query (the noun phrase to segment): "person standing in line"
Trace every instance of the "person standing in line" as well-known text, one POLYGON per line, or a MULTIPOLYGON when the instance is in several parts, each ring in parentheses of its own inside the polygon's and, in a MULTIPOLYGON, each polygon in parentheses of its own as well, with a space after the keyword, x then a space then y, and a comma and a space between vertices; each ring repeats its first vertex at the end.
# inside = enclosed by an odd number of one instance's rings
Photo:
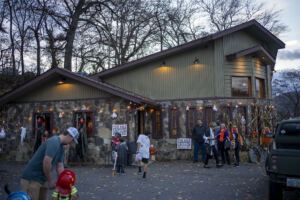
POLYGON ((216 161, 216 167, 220 167, 223 166, 219 164, 219 161, 216 148, 215 147, 215 141, 214 128, 216 127, 216 123, 212 122, 211 121, 209 125, 209 129, 210 135, 208 136, 204 135, 203 138, 205 142, 206 150, 206 156, 204 168, 208 168, 208 162, 209 160, 212 156, 213 155, 216 161))
POLYGON ((218 148, 221 154, 222 160, 222 164, 225 164, 225 159, 226 157, 227 164, 230 165, 229 150, 229 148, 225 148, 225 142, 226 140, 230 140, 229 138, 229 134, 226 128, 224 123, 221 123, 220 130, 217 135, 218 143, 218 148))
POLYGON ((117 173, 120 173, 124 175, 125 173, 125 167, 127 163, 127 156, 128 148, 126 142, 122 136, 120 139, 120 144, 118 144, 116 148, 117 154, 117 173))
POLYGON ((137 142, 137 154, 140 154, 142 159, 138 162, 138 166, 139 170, 138 173, 141 173, 141 161, 144 166, 144 169, 143 178, 146 178, 147 169, 148 161, 149 163, 150 153, 150 140, 148 136, 150 134, 147 132, 143 133, 139 135, 137 142))
POLYGON ((236 126, 233 126, 232 131, 232 133, 234 141, 234 148, 233 146, 235 157, 235 162, 234 167, 239 167, 239 160, 240 162, 239 153, 240 149, 239 136, 238 130, 236 126))
POLYGON ((51 170, 56 166, 56 171, 58 176, 64 169, 63 161, 64 159, 64 145, 70 144, 74 141, 76 144, 79 134, 77 129, 73 127, 69 127, 65 132, 65 133, 58 136, 54 136, 50 138, 39 147, 29 162, 26 166, 21 177, 21 190, 25 192, 29 195, 32 200, 47 200, 48 189, 55 189, 55 184, 51 175, 51 170))
POLYGON ((203 124, 201 120, 197 120, 197 123, 193 129, 192 136, 193 141, 194 139, 194 163, 198 162, 198 156, 199 146, 201 149, 201 153, 202 157, 201 158, 202 162, 205 162, 205 149, 203 136, 206 135, 207 135, 207 129, 203 124))

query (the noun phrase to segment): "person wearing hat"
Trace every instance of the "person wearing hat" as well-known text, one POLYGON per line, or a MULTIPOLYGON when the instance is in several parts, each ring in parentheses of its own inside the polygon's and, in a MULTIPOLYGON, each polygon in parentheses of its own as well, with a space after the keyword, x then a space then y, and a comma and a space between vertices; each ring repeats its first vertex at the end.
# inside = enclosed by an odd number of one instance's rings
POLYGON ((32 200, 46 200, 47 198, 48 189, 55 189, 55 184, 51 176, 51 171, 55 166, 58 176, 63 170, 64 172, 64 167, 63 163, 64 159, 64 145, 70 144, 73 142, 78 143, 77 138, 78 140, 79 133, 77 129, 73 127, 69 127, 65 132, 65 133, 58 136, 54 136, 50 138, 39 147, 29 162, 26 166, 21 177, 21 190, 25 192, 29 195, 32 200))

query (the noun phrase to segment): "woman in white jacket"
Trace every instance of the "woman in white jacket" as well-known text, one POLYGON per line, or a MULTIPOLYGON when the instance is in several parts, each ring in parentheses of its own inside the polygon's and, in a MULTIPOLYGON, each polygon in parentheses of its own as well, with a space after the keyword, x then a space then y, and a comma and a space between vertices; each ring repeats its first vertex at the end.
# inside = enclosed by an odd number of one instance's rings
POLYGON ((214 128, 216 127, 216 123, 214 122, 210 122, 209 125, 209 131, 210 135, 208 136, 204 135, 203 138, 205 142, 206 156, 206 158, 204 164, 204 168, 209 168, 208 166, 208 162, 210 158, 212 158, 213 155, 216 161, 216 167, 220 167, 223 165, 219 164, 219 162, 217 152, 215 145, 216 144, 214 132, 214 128))

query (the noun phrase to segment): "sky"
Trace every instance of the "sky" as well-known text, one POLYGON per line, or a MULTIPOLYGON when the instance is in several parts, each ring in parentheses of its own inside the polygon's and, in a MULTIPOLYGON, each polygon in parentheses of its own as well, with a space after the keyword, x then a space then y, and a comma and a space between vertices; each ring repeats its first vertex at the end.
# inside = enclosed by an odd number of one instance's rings
POLYGON ((288 30, 280 35, 279 34, 279 39, 283 41, 286 45, 285 49, 279 50, 275 66, 275 70, 296 69, 300 70, 300 0, 258 0, 264 2, 271 7, 275 7, 277 9, 283 9, 281 14, 282 18, 282 22, 288 26, 288 30))

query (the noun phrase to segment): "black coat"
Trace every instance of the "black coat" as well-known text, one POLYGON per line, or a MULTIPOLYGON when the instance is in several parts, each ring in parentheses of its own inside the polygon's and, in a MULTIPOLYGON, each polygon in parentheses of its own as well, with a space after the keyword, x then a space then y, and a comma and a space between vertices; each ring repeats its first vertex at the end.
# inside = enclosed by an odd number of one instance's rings
POLYGON ((206 135, 204 136, 209 136, 209 133, 207 127, 203 125, 201 126, 197 125, 193 128, 192 137, 193 139, 199 142, 203 143, 204 141, 203 136, 206 135))

